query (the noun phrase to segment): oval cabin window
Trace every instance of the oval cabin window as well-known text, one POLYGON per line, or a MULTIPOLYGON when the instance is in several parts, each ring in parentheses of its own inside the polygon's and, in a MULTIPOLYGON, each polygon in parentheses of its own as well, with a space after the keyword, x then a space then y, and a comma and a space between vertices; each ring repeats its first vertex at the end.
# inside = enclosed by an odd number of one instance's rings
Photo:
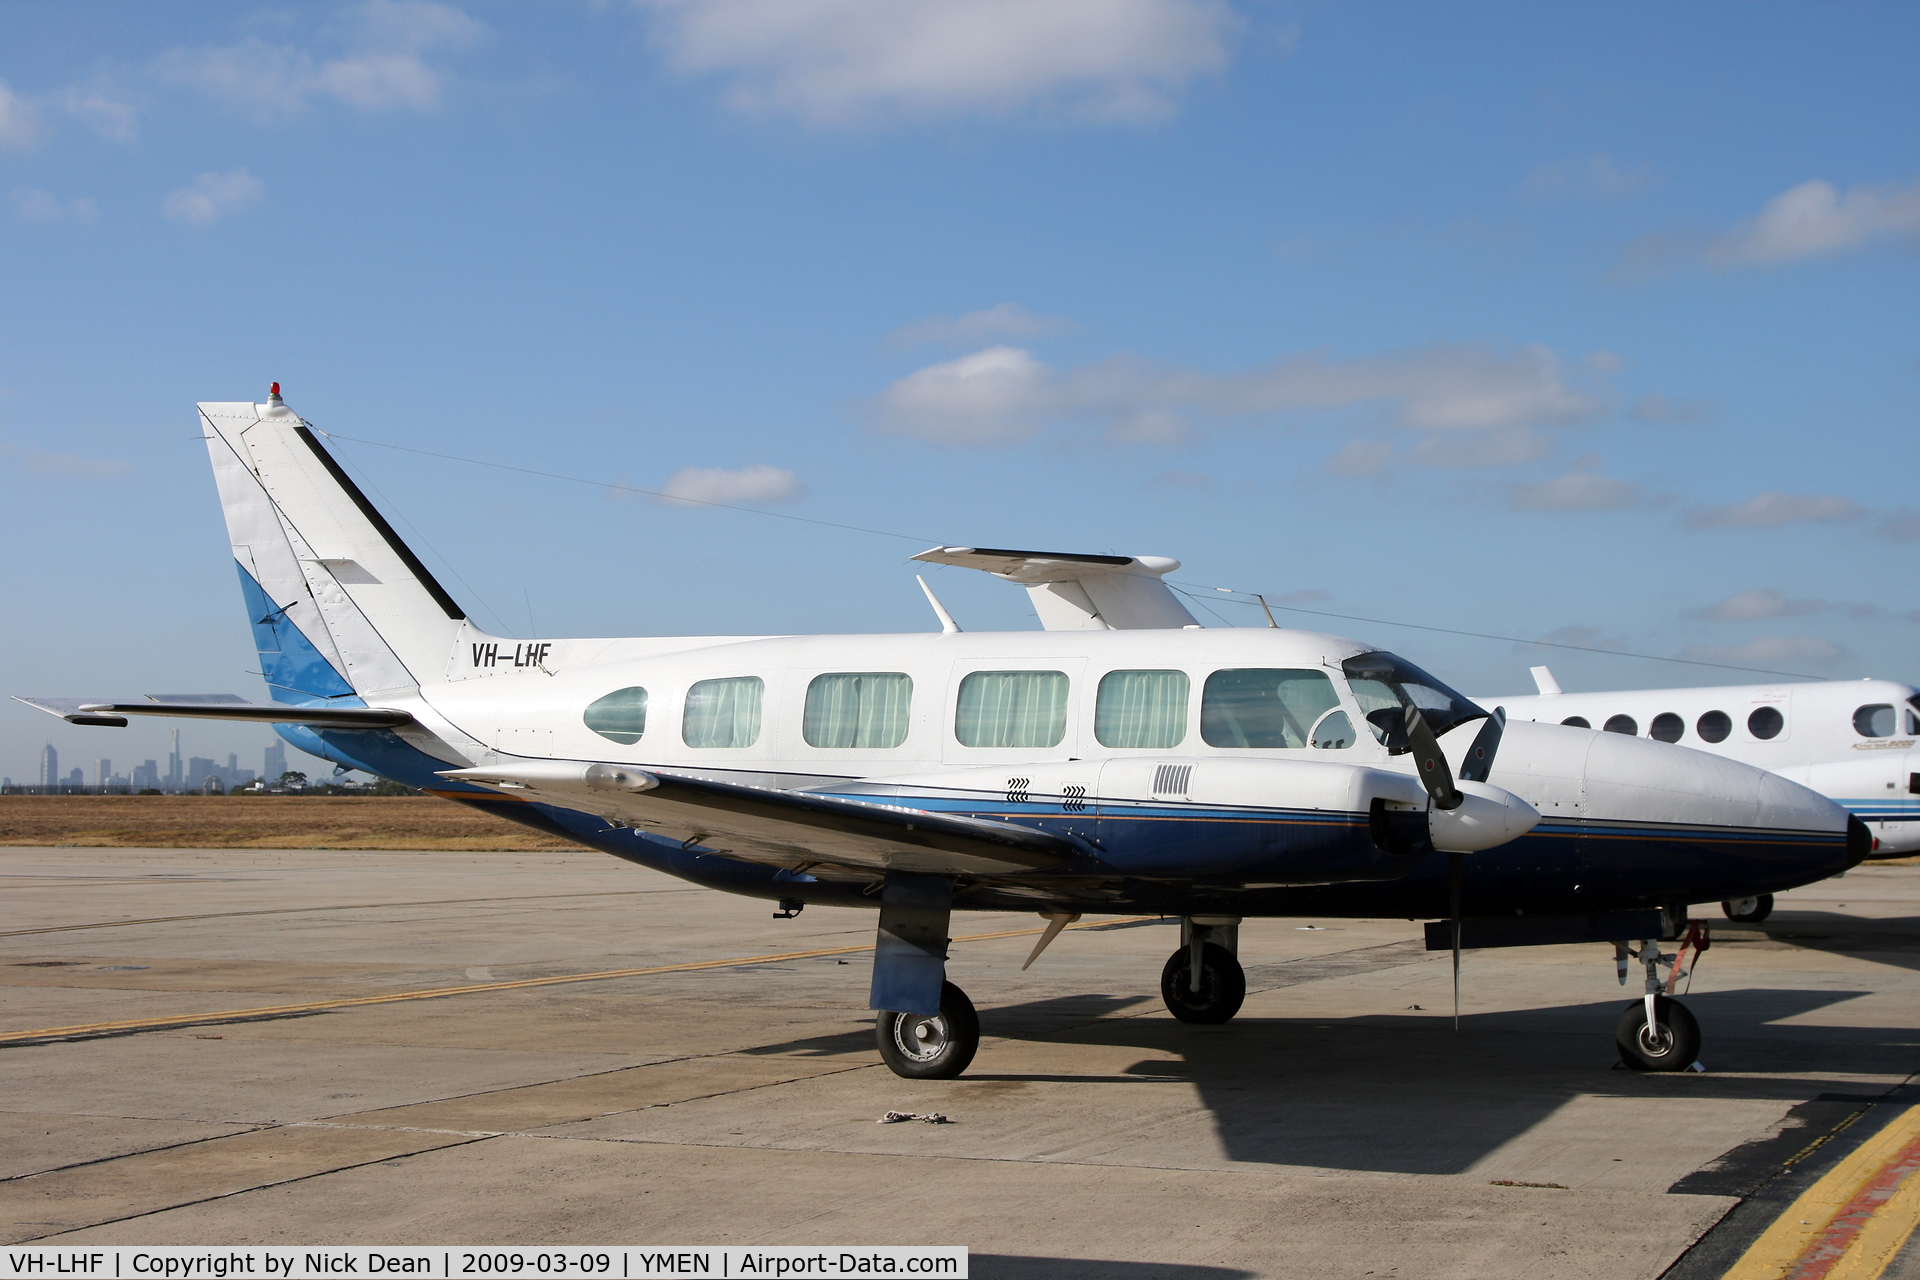
POLYGON ((1586 718, 1575 715, 1563 719, 1560 723, 1565 726, 1587 729, 1591 729, 1591 724, 1586 718))
POLYGON ((1661 713, 1654 718, 1649 727, 1649 736, 1654 739, 1669 743, 1678 742, 1684 734, 1685 728, 1684 720, 1676 713, 1661 713))
POLYGON ((584 724, 595 733, 614 742, 629 745, 639 741, 645 730, 648 695, 646 688, 630 687, 612 692, 592 702, 583 713, 584 724))
POLYGON ((1753 737, 1763 740, 1770 740, 1779 735, 1784 727, 1784 718, 1779 710, 1771 706, 1761 706, 1753 711, 1748 718, 1748 726, 1753 737))
POLYGON ((1858 707, 1853 716, 1853 727, 1860 736, 1872 738, 1891 737, 1896 729, 1895 708, 1889 704, 1874 704, 1858 707))
POLYGON ((1631 716, 1621 714, 1610 717, 1605 723, 1603 727, 1605 731, 1631 736, 1638 735, 1638 722, 1631 716))
POLYGON ((1709 743, 1718 743, 1723 741, 1730 735, 1732 722, 1727 713, 1717 710, 1711 710, 1701 715, 1696 722, 1696 730, 1700 738, 1709 743))

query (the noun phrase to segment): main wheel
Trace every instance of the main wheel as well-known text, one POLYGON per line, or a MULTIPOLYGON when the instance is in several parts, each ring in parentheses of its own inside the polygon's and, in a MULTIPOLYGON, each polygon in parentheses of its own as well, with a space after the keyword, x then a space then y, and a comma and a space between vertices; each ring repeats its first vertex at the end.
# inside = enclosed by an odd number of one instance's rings
POLYGON ((1683 1072, 1698 1059, 1702 1036, 1693 1015, 1679 1001, 1659 995, 1655 999, 1655 1026, 1650 1029, 1647 1024, 1644 999, 1633 1001, 1623 1012, 1616 1027, 1616 1040, 1622 1060, 1630 1069, 1653 1072, 1683 1072))
POLYGON ((1217 1024, 1227 1022, 1239 1011, 1245 997, 1245 973, 1237 959, 1223 947, 1213 943, 1202 945, 1201 973, 1198 992, 1193 989, 1191 969, 1191 948, 1184 946, 1172 954, 1163 969, 1161 987, 1164 1002, 1171 1013, 1180 1021, 1198 1024, 1217 1024))
POLYGON ((887 1011, 880 1012, 876 1027, 877 1044, 884 1062, 897 1075, 912 1079, 949 1079, 959 1076, 971 1062, 977 1050, 980 1036, 978 1017, 967 995, 951 982, 943 983, 939 1013, 932 1017, 887 1011))
POLYGON ((1772 894, 1762 894, 1757 896, 1726 901, 1722 903, 1723 912, 1729 920, 1742 923, 1759 923, 1769 918, 1774 906, 1774 899, 1772 894))

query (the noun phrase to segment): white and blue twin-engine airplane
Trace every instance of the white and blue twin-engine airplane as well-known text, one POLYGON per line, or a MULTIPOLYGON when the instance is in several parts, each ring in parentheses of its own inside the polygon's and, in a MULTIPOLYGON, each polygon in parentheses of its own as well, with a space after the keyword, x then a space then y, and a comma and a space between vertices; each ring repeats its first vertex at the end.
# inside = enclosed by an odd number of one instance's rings
POLYGON ((511 641, 478 629, 278 394, 263 403, 204 403, 199 409, 263 670, 274 698, 22 699, 78 724, 124 726, 131 714, 266 722, 301 749, 541 829, 704 886, 774 901, 788 914, 810 903, 878 909, 872 996, 881 1056, 905 1077, 954 1077, 975 1055, 979 1020, 945 970, 953 910, 1036 911, 1050 920, 1041 948, 1080 913, 1159 913, 1182 921, 1182 942, 1164 967, 1161 995, 1176 1018, 1203 1023, 1231 1019, 1245 994, 1236 927, 1248 916, 1426 917, 1431 948, 1474 946, 1610 941, 1623 981, 1629 954, 1644 964, 1648 990, 1622 1013, 1616 1039, 1629 1066, 1680 1071, 1696 1060, 1699 1028, 1670 992, 1680 965, 1658 945, 1684 929, 1688 905, 1785 890, 1844 871, 1868 852, 1868 831, 1831 800, 1766 770, 1639 737, 1514 719, 1484 710, 1403 658, 1345 638, 1284 629, 1201 629, 1160 579, 1173 560, 940 547, 917 558, 983 569, 1029 588, 1044 631, 964 634, 935 602, 944 630, 922 634, 511 641))

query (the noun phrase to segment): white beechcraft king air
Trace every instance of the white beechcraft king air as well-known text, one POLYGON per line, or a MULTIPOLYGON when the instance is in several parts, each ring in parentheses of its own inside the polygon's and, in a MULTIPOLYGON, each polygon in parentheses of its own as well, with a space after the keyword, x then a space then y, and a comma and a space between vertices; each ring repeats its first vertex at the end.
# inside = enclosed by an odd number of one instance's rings
POLYGON ((271 703, 232 696, 22 699, 75 723, 123 727, 131 714, 266 722, 301 749, 561 836, 704 886, 777 902, 789 914, 810 903, 878 910, 872 997, 881 1056, 904 1077, 954 1077, 975 1055, 979 1020, 945 970, 953 910, 1034 911, 1050 920, 1041 947, 1082 912, 1178 916, 1183 939, 1162 973, 1162 998, 1183 1022, 1226 1022, 1245 995, 1236 928, 1245 916, 1399 916, 1429 919, 1428 947, 1461 947, 1609 941, 1622 982, 1631 955, 1645 967, 1646 993, 1623 1010, 1615 1035, 1630 1067, 1682 1071, 1698 1055, 1698 1025, 1671 994, 1683 963, 1659 945, 1685 930, 1687 906, 1807 885, 1858 863, 1871 841, 1862 824, 1824 796, 1761 768, 1642 738, 1515 719, 1484 710, 1408 661, 1351 639, 1286 629, 1201 629, 1160 579, 1174 560, 939 547, 917 559, 982 569, 1029 588, 1044 631, 963 634, 939 608, 944 630, 925 634, 589 639, 517 642, 480 631, 278 395, 263 403, 203 403, 202 421, 271 703))

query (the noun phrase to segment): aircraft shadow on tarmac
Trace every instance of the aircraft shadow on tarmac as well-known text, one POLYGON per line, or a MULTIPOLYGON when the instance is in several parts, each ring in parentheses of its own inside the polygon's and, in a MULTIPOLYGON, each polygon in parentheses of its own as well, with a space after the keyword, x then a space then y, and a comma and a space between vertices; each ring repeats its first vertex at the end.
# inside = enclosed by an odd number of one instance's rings
MULTIPOLYGON (((1580 1096, 1778 1099, 1783 1111, 1834 1087, 1813 1071, 1906 1075, 1920 1047, 1920 1031, 1906 1027, 1779 1025, 1872 992, 1748 988, 1694 993, 1686 999, 1706 1030, 1707 1074, 1645 1075, 1618 1069, 1612 1042, 1613 1023, 1627 995, 1582 1004, 1469 1014, 1457 1035, 1445 1015, 1278 1018, 1242 1017, 1224 1026, 1192 1026, 1166 1016, 1116 1017, 1150 1003, 1142 996, 1083 993, 980 1010, 984 1035, 1005 1040, 1133 1048, 1145 1055, 1119 1073, 997 1070, 991 1039, 963 1081, 1081 1084, 1097 1088, 1184 1081, 1196 1088, 1226 1155, 1236 1161, 1336 1170, 1429 1174, 1459 1174, 1580 1096)), ((856 1032, 760 1047, 755 1053, 852 1054, 871 1052, 871 1032, 856 1032)), ((1130 1107, 1123 1092, 1111 1104, 1120 1112, 1130 1107)))
POLYGON ((1757 942, 1865 958, 1877 963, 1912 970, 1920 969, 1920 916, 1871 919, 1831 912, 1797 911, 1777 913, 1761 925, 1739 925, 1715 920, 1715 945, 1749 946, 1757 942))

